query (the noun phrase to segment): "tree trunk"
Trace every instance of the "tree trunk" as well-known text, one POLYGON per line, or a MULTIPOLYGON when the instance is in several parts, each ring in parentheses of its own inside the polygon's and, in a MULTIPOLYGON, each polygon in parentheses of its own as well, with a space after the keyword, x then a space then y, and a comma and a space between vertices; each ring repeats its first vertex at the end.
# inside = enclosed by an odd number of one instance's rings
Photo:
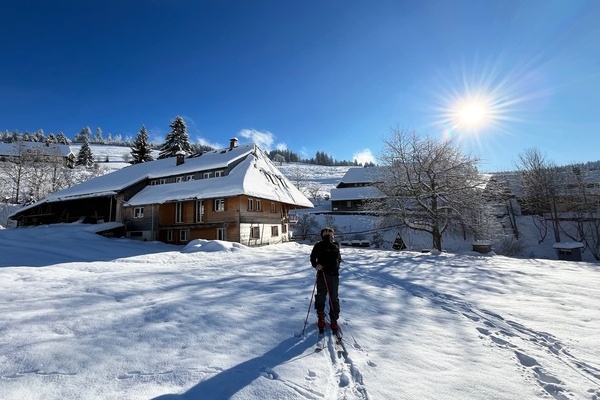
POLYGON ((442 251, 442 235, 440 232, 438 227, 437 226, 433 229, 432 233, 433 245, 434 249, 436 249, 440 251, 442 251))

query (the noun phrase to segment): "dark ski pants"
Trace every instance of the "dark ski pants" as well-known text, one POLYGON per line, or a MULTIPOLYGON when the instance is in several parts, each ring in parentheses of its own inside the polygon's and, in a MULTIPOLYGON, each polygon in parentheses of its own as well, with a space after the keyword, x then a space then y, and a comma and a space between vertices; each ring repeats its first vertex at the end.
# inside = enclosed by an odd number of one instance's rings
POLYGON ((328 293, 327 289, 329 289, 329 296, 331 303, 328 303, 330 310, 329 315, 331 321, 337 321, 340 313, 340 307, 338 295, 339 280, 339 276, 330 275, 326 275, 321 272, 317 272, 317 291, 315 295, 315 309, 319 312, 324 312, 326 304, 326 298, 328 293), (327 285, 324 283, 326 278, 327 285))

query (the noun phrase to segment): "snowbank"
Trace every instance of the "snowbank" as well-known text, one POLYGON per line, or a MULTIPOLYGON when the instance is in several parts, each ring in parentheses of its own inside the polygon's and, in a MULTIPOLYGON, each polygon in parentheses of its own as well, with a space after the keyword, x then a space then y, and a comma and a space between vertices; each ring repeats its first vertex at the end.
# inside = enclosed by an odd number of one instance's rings
POLYGON ((248 248, 242 244, 224 241, 216 240, 211 241, 202 239, 195 239, 186 245, 181 251, 183 253, 208 252, 215 252, 222 251, 233 252, 242 251, 248 248))

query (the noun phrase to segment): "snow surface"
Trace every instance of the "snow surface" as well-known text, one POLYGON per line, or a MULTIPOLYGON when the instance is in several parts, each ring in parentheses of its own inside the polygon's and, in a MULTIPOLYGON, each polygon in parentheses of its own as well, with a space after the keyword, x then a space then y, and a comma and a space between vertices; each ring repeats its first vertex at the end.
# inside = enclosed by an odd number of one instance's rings
POLYGON ((600 399, 600 273, 598 264, 532 259, 523 260, 490 255, 404 252, 344 247, 340 292, 342 326, 347 354, 338 356, 330 339, 322 352, 315 352, 315 312, 311 310, 304 336, 302 332, 316 273, 307 262, 312 244, 289 243, 253 248, 226 242, 194 241, 185 247, 123 239, 108 239, 94 234, 102 225, 68 224, 30 228, 0 230, 0 389, 0 399, 474 399, 600 399))

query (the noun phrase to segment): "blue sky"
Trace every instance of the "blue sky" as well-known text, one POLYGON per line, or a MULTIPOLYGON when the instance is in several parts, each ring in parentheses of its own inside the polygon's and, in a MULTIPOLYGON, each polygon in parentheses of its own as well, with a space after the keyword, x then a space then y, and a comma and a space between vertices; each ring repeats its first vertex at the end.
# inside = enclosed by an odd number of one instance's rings
POLYGON ((226 146, 233 135, 243 142, 257 141, 266 150, 284 146, 306 157, 323 150, 337 159, 351 159, 359 154, 376 158, 384 146, 383 141, 395 126, 441 139, 456 135, 467 150, 482 158, 481 169, 487 171, 514 169, 514 161, 526 148, 539 148, 557 164, 600 160, 600 2, 595 0, 377 1, 154 1, 150 0, 68 1, 20 0, 2 6, 0 81, 0 130, 63 132, 70 137, 86 126, 107 134, 135 137, 143 123, 157 143, 162 142, 173 119, 180 114, 186 121, 191 140, 219 147, 226 146), (459 119, 465 103, 482 110, 475 121, 459 119))

